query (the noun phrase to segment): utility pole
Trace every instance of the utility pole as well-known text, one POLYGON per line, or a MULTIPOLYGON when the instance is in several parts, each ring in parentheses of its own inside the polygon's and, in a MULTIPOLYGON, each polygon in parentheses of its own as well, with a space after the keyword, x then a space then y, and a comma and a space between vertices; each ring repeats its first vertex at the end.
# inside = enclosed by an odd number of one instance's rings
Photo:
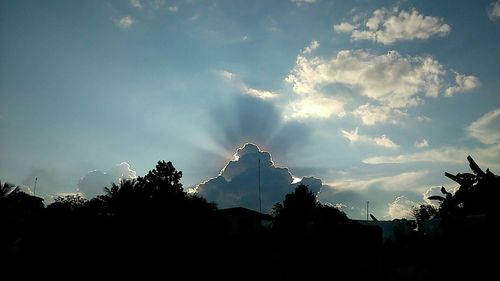
POLYGON ((369 201, 366 201, 366 219, 368 222, 369 218, 369 201))
POLYGON ((36 190, 37 182, 37 178, 36 176, 34 186, 33 195, 36 195, 36 190))
POLYGON ((261 198, 261 187, 260 170, 260 157, 258 160, 258 188, 259 204, 259 212, 262 213, 261 198))

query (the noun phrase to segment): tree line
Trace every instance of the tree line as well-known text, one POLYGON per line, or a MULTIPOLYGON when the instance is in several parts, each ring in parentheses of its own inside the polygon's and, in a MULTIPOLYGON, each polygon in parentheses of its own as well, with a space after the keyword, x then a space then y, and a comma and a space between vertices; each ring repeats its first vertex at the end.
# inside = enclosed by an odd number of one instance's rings
POLYGON ((364 226, 350 219, 338 209, 318 202, 315 195, 304 185, 299 186, 274 207, 269 227, 261 222, 263 217, 249 214, 236 218, 236 224, 254 224, 251 231, 229 231, 235 224, 234 218, 218 210, 216 205, 195 194, 187 194, 181 185, 182 172, 176 170, 171 162, 159 161, 154 169, 134 180, 124 180, 105 188, 105 194, 89 199, 76 195, 61 196, 45 207, 41 198, 22 193, 19 188, 7 183, 0 183, 0 260, 4 274, 17 276, 40 275, 45 271, 55 275, 71 275, 76 273, 87 276, 133 277, 148 279, 156 276, 194 278, 245 279, 310 280, 327 280, 336 275, 357 278, 384 277, 390 279, 418 279, 454 274, 487 272, 488 259, 479 251, 488 251, 498 244, 496 225, 498 214, 497 206, 500 178, 489 170, 485 172, 469 157, 469 163, 473 173, 444 174, 460 185, 454 194, 442 188, 442 195, 429 198, 439 202, 439 209, 424 204, 414 209, 418 230, 396 235, 395 240, 382 244, 381 229, 376 226, 364 226), (425 230, 425 222, 434 217, 440 220, 438 231, 431 234, 425 230), (439 249, 439 255, 428 255, 425 250, 439 249), (450 272, 444 265, 463 266, 450 272))

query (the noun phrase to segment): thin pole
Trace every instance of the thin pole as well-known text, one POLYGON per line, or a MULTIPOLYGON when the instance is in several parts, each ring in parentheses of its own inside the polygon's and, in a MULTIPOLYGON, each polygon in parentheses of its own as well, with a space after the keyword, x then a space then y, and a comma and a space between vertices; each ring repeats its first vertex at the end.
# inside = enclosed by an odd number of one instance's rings
POLYGON ((369 218, 369 201, 366 201, 366 206, 367 204, 366 211, 366 219, 368 222, 369 218))
POLYGON ((36 195, 36 190, 37 182, 37 178, 36 176, 35 181, 33 195, 36 195))
POLYGON ((258 184, 259 206, 259 212, 262 213, 261 198, 261 186, 260 169, 260 157, 258 160, 258 184))

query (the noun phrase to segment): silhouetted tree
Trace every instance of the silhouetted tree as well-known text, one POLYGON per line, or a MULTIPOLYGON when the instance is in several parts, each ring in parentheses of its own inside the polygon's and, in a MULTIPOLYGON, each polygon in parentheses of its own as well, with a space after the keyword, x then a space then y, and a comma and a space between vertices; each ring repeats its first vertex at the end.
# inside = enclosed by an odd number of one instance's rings
POLYGON ((48 206, 48 208, 56 208, 63 209, 68 212, 70 212, 74 211, 79 208, 82 208, 87 201, 85 198, 78 194, 73 194, 75 195, 71 195, 59 196, 55 198, 53 203, 48 206))
POLYGON ((182 197, 186 195, 181 183, 179 182, 182 177, 182 171, 177 171, 171 162, 166 162, 163 160, 157 163, 156 168, 148 172, 148 174, 143 177, 139 177, 137 181, 140 186, 151 196, 157 196, 161 197, 166 196, 178 196, 182 197))
POLYGON ((273 211, 273 226, 275 230, 302 233, 329 233, 338 232, 341 228, 346 227, 350 222, 345 213, 332 206, 325 205, 320 203, 316 200, 316 195, 304 185, 299 185, 293 192, 286 195, 283 204, 279 203, 275 204, 273 211))
POLYGON ((472 158, 468 156, 469 165, 474 174, 468 173, 459 173, 455 175, 445 172, 445 176, 456 182, 460 185, 453 194, 442 188, 443 196, 432 196, 428 199, 440 201, 440 205, 437 215, 441 219, 439 239, 440 257, 441 268, 454 268, 452 273, 457 276, 473 276, 477 279, 486 279, 494 273, 495 267, 490 258, 499 247, 497 227, 499 213, 497 205, 500 194, 500 177, 488 170, 482 171, 472 158))
POLYGON ((438 210, 435 206, 428 204, 422 204, 422 205, 412 208, 412 214, 416 221, 419 233, 424 231, 424 221, 432 218, 437 214, 438 210))
POLYGON ((467 159, 474 174, 468 173, 458 173, 454 175, 445 172, 445 176, 455 181, 460 185, 454 194, 450 193, 443 187, 440 189, 444 196, 432 196, 428 199, 440 201, 440 206, 437 215, 445 219, 463 217, 471 215, 491 215, 498 214, 497 201, 500 195, 500 177, 492 173, 488 168, 486 172, 482 171, 472 158, 468 155, 467 159))
POLYGON ((128 214, 139 215, 139 212, 143 210, 143 207, 147 204, 144 190, 140 189, 135 179, 129 179, 125 180, 121 180, 119 184, 113 183, 110 188, 106 187, 104 188, 105 194, 97 197, 102 200, 108 212, 115 214, 124 215, 128 214))
POLYGON ((293 192, 286 195, 282 205, 281 203, 274 204, 273 213, 274 217, 273 224, 276 229, 287 228, 291 228, 297 231, 306 232, 307 225, 312 221, 317 203, 315 194, 306 187, 308 186, 300 184, 293 192))

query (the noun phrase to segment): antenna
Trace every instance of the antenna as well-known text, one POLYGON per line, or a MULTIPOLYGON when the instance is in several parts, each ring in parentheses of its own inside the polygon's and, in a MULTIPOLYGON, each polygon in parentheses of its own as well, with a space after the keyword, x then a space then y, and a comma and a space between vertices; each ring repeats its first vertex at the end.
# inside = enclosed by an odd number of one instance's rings
POLYGON ((366 207, 367 205, 366 210, 366 219, 368 222, 369 218, 369 201, 366 201, 366 207))
POLYGON ((260 167, 260 158, 259 156, 258 163, 258 188, 259 204, 259 212, 262 213, 261 198, 261 180, 260 175, 261 177, 260 172, 261 174, 260 167))
POLYGON ((37 176, 35 179, 34 188, 33 195, 36 195, 36 191, 37 181, 37 176))

